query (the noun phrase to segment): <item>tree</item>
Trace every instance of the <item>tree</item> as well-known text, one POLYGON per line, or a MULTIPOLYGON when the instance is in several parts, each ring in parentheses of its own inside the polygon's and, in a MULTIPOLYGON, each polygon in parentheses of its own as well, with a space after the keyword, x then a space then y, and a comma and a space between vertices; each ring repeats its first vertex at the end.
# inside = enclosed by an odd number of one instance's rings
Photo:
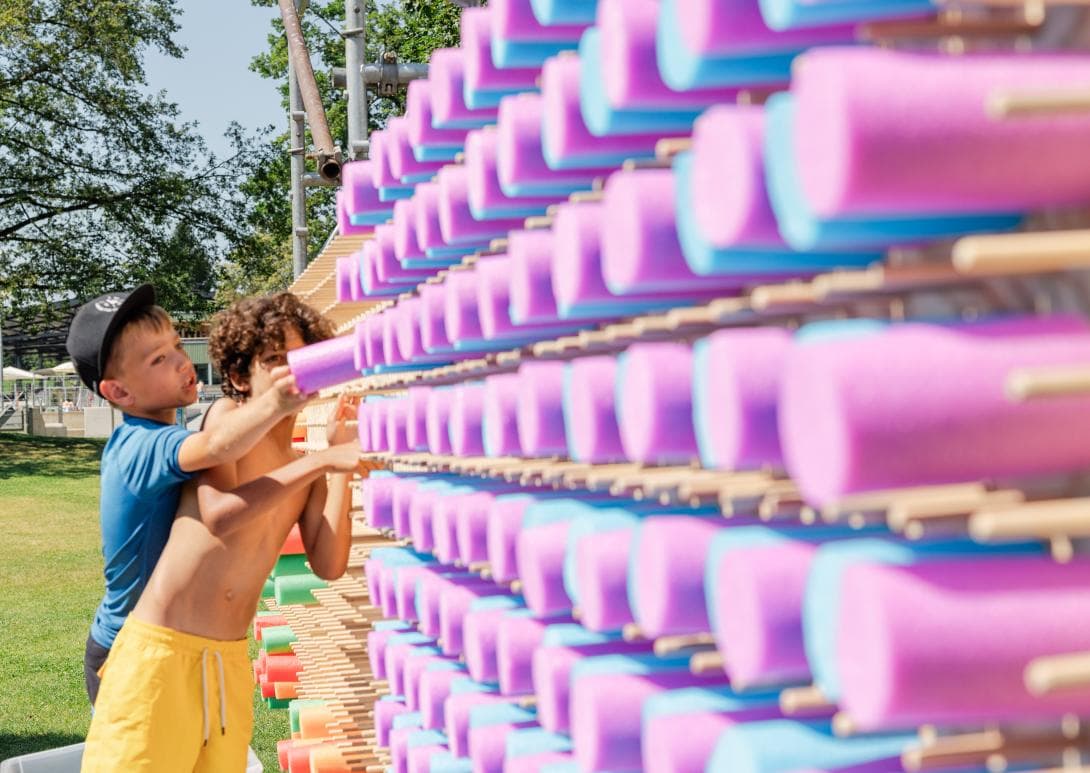
POLYGON ((170 278, 169 302, 179 310, 198 313, 210 292, 208 274, 230 248, 244 239, 248 204, 237 192, 237 176, 249 177, 252 163, 262 159, 247 152, 248 141, 237 127, 233 130, 234 157, 219 160, 209 152, 192 124, 179 123, 177 107, 161 93, 149 95, 143 68, 144 54, 153 49, 178 58, 183 53, 173 41, 178 10, 176 0, 97 0, 80 4, 63 0, 1 0, 0 5, 0 296, 9 296, 13 314, 26 320, 50 308, 54 300, 83 299, 145 277, 170 278), (183 253, 187 256, 181 264, 167 262, 183 253))
MULTIPOLYGON (((261 155, 253 174, 240 188, 251 204, 247 223, 252 230, 249 237, 238 246, 224 274, 217 301, 223 304, 241 296, 286 286, 291 282, 290 249, 291 225, 289 190, 288 135, 286 131, 273 139, 261 155)), ((434 49, 459 45, 459 9, 447 0, 367 0, 366 61, 376 63, 384 52, 394 52, 402 62, 427 62, 434 49)), ((339 31, 344 27, 345 0, 309 3, 301 21, 334 140, 347 146, 347 119, 344 95, 332 87, 329 77, 330 68, 345 65, 345 45, 339 31)), ((262 76, 279 81, 286 120, 288 101, 287 78, 287 45, 279 18, 273 20, 268 51, 254 58, 250 68, 262 76)), ((309 189, 307 199, 310 256, 314 258, 334 226, 333 193, 329 188, 309 189)), ((384 126, 388 117, 404 111, 404 94, 395 98, 371 99, 368 128, 373 131, 384 126)), ((276 0, 252 0, 253 5, 276 7, 276 0)))

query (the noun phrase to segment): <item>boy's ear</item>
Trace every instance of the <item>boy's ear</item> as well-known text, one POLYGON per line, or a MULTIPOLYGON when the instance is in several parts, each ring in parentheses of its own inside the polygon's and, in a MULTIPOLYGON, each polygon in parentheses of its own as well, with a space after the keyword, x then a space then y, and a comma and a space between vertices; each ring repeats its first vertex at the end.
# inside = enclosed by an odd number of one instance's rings
POLYGON ((235 390, 242 394, 248 394, 250 390, 249 380, 241 378, 238 373, 233 371, 228 374, 228 379, 235 390))
POLYGON ((109 402, 120 407, 127 407, 133 404, 135 398, 127 389, 121 381, 114 379, 103 379, 99 385, 99 389, 102 396, 109 402))

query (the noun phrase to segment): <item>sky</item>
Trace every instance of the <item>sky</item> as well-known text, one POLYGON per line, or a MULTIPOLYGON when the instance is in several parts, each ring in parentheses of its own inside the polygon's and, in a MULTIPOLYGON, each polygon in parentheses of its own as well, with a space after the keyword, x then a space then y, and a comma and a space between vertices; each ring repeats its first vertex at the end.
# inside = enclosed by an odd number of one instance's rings
POLYGON ((175 41, 187 50, 183 59, 179 60, 149 52, 145 64, 146 76, 151 90, 166 90, 168 99, 178 104, 182 120, 199 122, 201 133, 212 150, 221 157, 229 153, 230 147, 222 135, 232 120, 251 130, 271 124, 279 130, 287 127, 287 117, 281 106, 275 81, 262 78, 248 69, 251 58, 266 49, 270 20, 279 14, 276 7, 262 8, 251 6, 249 0, 179 0, 185 14, 178 20, 181 28, 175 35, 175 41))

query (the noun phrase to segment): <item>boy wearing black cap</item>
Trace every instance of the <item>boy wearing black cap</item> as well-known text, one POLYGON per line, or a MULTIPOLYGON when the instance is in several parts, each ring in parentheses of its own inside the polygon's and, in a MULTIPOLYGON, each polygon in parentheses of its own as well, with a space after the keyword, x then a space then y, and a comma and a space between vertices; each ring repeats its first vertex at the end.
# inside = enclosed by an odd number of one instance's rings
POLYGON ((227 414, 206 430, 195 433, 173 424, 176 409, 196 402, 196 372, 167 313, 155 304, 154 287, 145 284, 133 290, 103 295, 80 307, 71 324, 66 346, 83 383, 123 412, 125 421, 112 433, 102 455, 100 514, 107 591, 97 610, 86 645, 84 667, 87 691, 93 705, 99 688, 99 672, 127 615, 133 609, 165 546, 178 505, 182 485, 198 471, 240 459, 280 420, 299 411, 309 397, 300 393, 287 367, 280 367, 269 373, 274 386, 258 398, 227 414))

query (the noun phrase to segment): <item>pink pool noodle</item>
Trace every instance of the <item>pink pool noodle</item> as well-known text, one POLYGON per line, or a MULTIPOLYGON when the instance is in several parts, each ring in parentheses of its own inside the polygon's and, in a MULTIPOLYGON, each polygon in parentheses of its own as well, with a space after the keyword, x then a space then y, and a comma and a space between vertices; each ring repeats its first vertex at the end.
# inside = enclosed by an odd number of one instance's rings
POLYGON ((534 727, 535 723, 531 721, 524 721, 469 727, 468 744, 475 773, 503 773, 505 766, 504 760, 507 735, 518 729, 534 727))
POLYGON ((421 646, 426 646, 416 642, 402 642, 387 645, 385 652, 386 672, 390 687, 390 695, 401 695, 405 693, 404 680, 404 670, 405 664, 412 655, 416 654, 421 646))
POLYGON ((552 622, 557 622, 557 618, 543 618, 507 615, 500 619, 496 634, 496 659, 497 679, 502 695, 522 695, 533 692, 532 658, 533 652, 543 643, 546 627, 552 622))
POLYGON ((444 669, 426 671, 421 675, 418 690, 418 696, 423 728, 439 730, 444 728, 445 722, 444 704, 451 693, 451 684, 456 680, 466 678, 466 673, 460 670, 444 669))
POLYGON ((371 314, 366 317, 361 324, 363 325, 363 335, 362 335, 364 358, 367 367, 372 368, 383 363, 385 359, 383 348, 383 335, 382 318, 380 314, 371 314))
POLYGON ((1003 120, 992 118, 985 107, 995 90, 1046 90, 1078 87, 1090 80, 1090 57, 1061 54, 1023 58, 1014 54, 974 55, 953 63, 946 56, 858 48, 836 48, 805 54, 796 67, 792 90, 796 98, 795 144, 801 188, 818 216, 897 214, 908 211, 943 212, 1017 211, 1040 207, 1081 205, 1090 200, 1090 182, 1078 172, 1078 160, 1086 157, 1090 119, 1084 114, 1003 120))
POLYGON ((413 711, 419 711, 419 682, 422 675, 430 664, 442 662, 455 662, 452 658, 433 655, 416 655, 406 659, 402 671, 403 693, 408 707, 413 711))
POLYGON ((367 639, 368 655, 372 671, 376 679, 385 679, 385 650, 386 642, 391 636, 404 632, 393 629, 380 629, 367 632, 367 639))
POLYGON ((414 387, 409 389, 407 398, 409 405, 406 424, 406 439, 410 449, 418 451, 427 450, 427 436, 426 421, 428 396, 432 388, 426 387, 414 387))
POLYGON ((489 126, 477 130, 471 131, 467 137, 464 164, 468 172, 468 200, 472 208, 479 213, 495 209, 512 208, 538 208, 543 209, 565 198, 561 196, 526 197, 510 198, 503 192, 498 175, 498 136, 495 126, 489 126))
POLYGON ((356 252, 349 256, 348 273, 348 296, 346 300, 353 302, 357 302, 365 299, 362 283, 361 266, 362 250, 356 252))
POLYGON ((388 406, 385 399, 371 401, 368 416, 370 423, 370 443, 373 451, 388 451, 388 444, 386 430, 386 414, 388 406))
POLYGON ((446 162, 440 161, 421 162, 416 160, 413 153, 408 132, 408 122, 404 116, 397 116, 389 119, 386 126, 387 139, 389 143, 387 150, 392 175, 404 183, 413 181, 404 179, 418 177, 435 174, 446 162))
POLYGON ((404 115, 407 126, 407 137, 412 146, 440 147, 456 147, 464 145, 467 129, 435 129, 432 124, 432 85, 430 79, 418 79, 409 83, 406 92, 406 106, 404 115))
POLYGON ((412 497, 421 482, 413 477, 399 478, 394 483, 393 494, 394 530, 399 539, 410 536, 410 513, 412 497))
POLYGON ((406 433, 406 429, 408 405, 406 400, 399 398, 389 400, 386 412, 386 427, 387 449, 392 453, 404 453, 409 450, 406 433))
POLYGON ((667 464, 686 464, 698 455, 692 419, 692 350, 688 344, 671 342, 634 343, 621 356, 617 377, 618 385, 617 417, 621 440, 627 458, 632 462, 667 464))
POLYGON ((778 431, 778 403, 783 366, 791 344, 791 334, 783 328, 758 327, 717 331, 700 342, 703 367, 694 371, 694 419, 705 465, 727 470, 784 466, 778 431))
POLYGON ((402 199, 394 203, 393 223, 376 226, 375 233, 375 271, 380 282, 390 285, 403 285, 422 281, 435 272, 429 269, 405 269, 399 261, 411 259, 418 259, 424 255, 416 243, 414 225, 415 203, 413 199, 402 199))
POLYGON ((467 91, 500 92, 534 89, 539 70, 535 68, 519 68, 499 69, 493 64, 491 52, 491 9, 486 6, 463 9, 461 16, 461 49, 465 58, 464 67, 464 83, 467 91))
MULTIPOLYGON (((392 239, 393 253, 398 261, 411 260, 417 260, 424 257, 424 251, 419 245, 416 235, 416 203, 413 198, 397 200, 394 205, 392 232, 392 239)), ((417 270, 418 275, 428 275, 425 271, 417 270)))
POLYGON ((443 755, 447 754, 449 750, 445 745, 438 743, 432 743, 426 745, 410 747, 408 750, 407 773, 430 773, 431 770, 432 758, 438 755, 443 755))
POLYGON ((552 170, 546 165, 542 147, 542 122, 544 115, 544 103, 540 94, 526 92, 505 97, 501 100, 497 125, 497 169, 500 182, 505 189, 528 184, 564 185, 589 188, 594 177, 608 175, 614 167, 605 166, 589 169, 567 170, 552 170))
POLYGON ((372 451, 370 433, 370 407, 366 402, 362 402, 358 405, 357 412, 357 434, 361 452, 366 453, 372 451))
POLYGON ((659 73, 656 57, 656 27, 658 20, 658 0, 599 0, 596 21, 600 32, 602 76, 607 101, 613 108, 651 110, 658 108, 685 108, 735 101, 737 89, 718 87, 677 92, 666 86, 659 73))
POLYGON ((441 455, 450 453, 450 441, 447 429, 449 420, 453 395, 453 390, 434 388, 428 392, 426 411, 426 424, 427 448, 430 453, 441 455))
POLYGON ((386 130, 379 130, 371 133, 369 140, 369 157, 372 164, 371 170, 373 183, 376 188, 402 187, 401 181, 393 175, 390 166, 389 149, 393 141, 386 130))
POLYGON ((432 526, 433 542, 433 554, 436 558, 445 563, 452 563, 458 560, 456 536, 456 520, 457 502, 462 495, 448 493, 437 501, 433 510, 432 526))
POLYGON ((693 159, 692 190, 688 198, 692 203, 695 221, 699 230, 709 243, 719 248, 744 247, 782 247, 784 243, 769 201, 765 180, 763 154, 765 111, 760 106, 717 105, 700 116, 694 124, 692 149, 693 159))
POLYGON ((455 588, 467 587, 491 591, 498 589, 496 585, 482 579, 478 576, 467 573, 447 576, 441 576, 433 572, 422 575, 417 591, 417 598, 419 618, 418 627, 422 633, 435 637, 441 636, 442 630, 441 608, 443 595, 455 588))
POLYGON ((709 518, 672 514, 647 517, 641 521, 633 561, 638 573, 635 578, 630 574, 627 579, 636 583, 628 588, 629 596, 634 598, 633 616, 643 635, 648 638, 704 632, 710 630, 704 591, 705 567, 711 542, 723 525, 721 521, 709 518))
POLYGON ((580 623, 590 631, 607 632, 617 630, 633 621, 627 593, 628 559, 634 536, 634 528, 622 528, 598 532, 580 539, 575 546, 576 585, 578 592, 578 604, 580 611, 580 623))
POLYGON ((716 608, 714 634, 717 647, 729 664, 728 672, 733 684, 740 689, 756 685, 787 684, 809 680, 811 673, 804 648, 802 622, 802 604, 809 570, 818 543, 800 540, 786 540, 724 552, 718 566, 709 569, 709 576, 717 577, 715 598, 716 608))
POLYGON ((537 704, 539 725, 550 732, 568 733, 571 729, 570 701, 571 697, 571 673, 574 666, 584 658, 611 655, 642 654, 650 651, 650 645, 646 642, 611 641, 606 643, 572 646, 541 646, 534 650, 532 657, 532 677, 537 704))
POLYGON ((352 224, 350 220, 350 214, 344 200, 343 189, 338 189, 335 195, 335 208, 338 234, 349 236, 366 234, 370 232, 373 227, 363 225, 357 226, 352 224))
POLYGON ((525 456, 546 456, 566 453, 567 447, 563 418, 562 394, 564 371, 564 364, 560 362, 528 362, 519 367, 520 385, 517 407, 517 422, 520 447, 525 456))
POLYGON ((448 272, 443 284, 445 288, 444 326, 446 338, 452 343, 477 340, 482 337, 479 314, 477 303, 476 278, 471 270, 448 272))
POLYGON ((491 36, 500 39, 525 42, 548 41, 566 41, 577 42, 588 25, 578 24, 544 26, 539 23, 533 11, 530 0, 492 0, 489 6, 491 13, 491 36))
POLYGON ((481 429, 483 410, 484 386, 482 382, 460 384, 454 388, 454 394, 449 423, 451 453, 458 456, 479 456, 483 454, 483 437, 481 429))
POLYGON ((482 421, 483 435, 483 444, 486 454, 493 456, 507 456, 520 454, 516 420, 517 400, 520 381, 517 373, 503 373, 490 376, 485 379, 484 411, 482 421))
POLYGON ((488 704, 509 703, 510 699, 491 692, 466 692, 451 695, 447 700, 445 705, 446 731, 448 738, 448 744, 453 754, 459 757, 469 756, 469 726, 470 712, 474 707, 488 704))
POLYGON ((381 747, 388 747, 390 742, 390 733, 392 729, 394 717, 410 711, 403 701, 379 700, 374 705, 377 745, 381 747))
POLYGON ((345 302, 352 299, 352 291, 351 264, 356 261, 353 256, 339 257, 336 262, 336 288, 337 300, 340 302, 345 302))
POLYGON ((643 723, 640 741, 642 765, 645 770, 666 773, 703 773, 721 734, 733 725, 744 722, 778 719, 783 716, 776 705, 730 711, 707 711, 658 715, 643 723), (679 743, 678 738, 685 738, 684 743, 679 743))
POLYGON ((344 205, 349 215, 366 212, 383 211, 390 209, 390 203, 380 201, 377 189, 374 183, 373 162, 367 160, 346 162, 342 167, 341 176, 344 194, 344 205))
POLYGON ((510 294, 511 290, 512 262, 508 255, 491 255, 479 258, 474 268, 477 279, 478 316, 482 333, 487 340, 522 339, 542 339, 556 336, 571 330, 571 325, 555 321, 516 325, 510 315, 511 301, 510 294))
POLYGON ((569 454, 576 461, 596 464, 622 461, 625 457, 615 410, 615 399, 617 360, 612 354, 574 359, 567 365, 565 377, 565 401, 563 406, 569 454))
POLYGON ((439 490, 425 486, 420 486, 412 494, 409 510, 409 529, 414 549, 423 552, 431 552, 434 546, 432 523, 436 506, 443 495, 439 490))
POLYGON ((686 262, 678 240, 676 219, 675 176, 671 169, 639 169, 614 173, 605 184, 602 213, 604 221, 601 243, 601 267, 606 286, 612 291, 619 294, 673 291, 690 291, 733 290, 745 283, 745 278, 736 275, 707 277, 695 274, 686 262))
POLYGON ((464 644, 463 636, 465 619, 471 604, 477 599, 489 596, 506 595, 507 591, 492 583, 488 583, 481 585, 465 585, 442 590, 439 598, 440 631, 439 644, 444 654, 456 656, 463 654, 464 644))
POLYGON ((356 340, 354 335, 344 335, 302 347, 288 352, 287 361, 300 392, 313 393, 323 389, 360 378, 360 373, 355 367, 355 346, 356 340))
POLYGON ((498 492, 482 491, 464 495, 459 498, 455 515, 457 556, 460 562, 468 566, 488 559, 487 534, 489 513, 497 493, 509 493, 500 489, 498 492))
POLYGON ((1084 651, 1090 648, 1090 631, 1084 623, 1090 608, 1087 586, 1090 581, 1090 562, 1083 556, 1063 565, 1044 557, 1012 557, 928 562, 909 567, 860 564, 847 568, 842 581, 836 658, 841 676, 841 706, 861 729, 913 726, 926 721, 947 724, 1044 720, 1085 710, 1090 692, 1085 686, 1041 696, 1030 695, 1025 684, 1025 669, 1035 657, 1084 651))
POLYGON ((434 571, 435 564, 421 564, 399 566, 395 579, 395 597, 396 615, 399 620, 412 623, 417 622, 417 615, 415 604, 416 585, 423 573, 434 571))
POLYGON ((509 232, 507 252, 510 259, 509 298, 511 319, 519 324, 548 323, 556 321, 558 316, 557 308, 552 288, 552 255, 555 247, 552 229, 539 228, 528 230, 514 230, 509 232))
POLYGON ((558 521, 532 528, 520 530, 516 538, 516 559, 521 590, 528 608, 538 615, 548 615, 569 610, 573 606, 563 584, 563 566, 570 521, 558 521))
POLYGON ((408 773, 408 757, 409 749, 408 745, 409 737, 419 731, 418 726, 397 728, 390 731, 390 767, 393 773, 408 773))
POLYGON ((1074 471, 1090 464, 1090 448, 1081 440, 1090 429, 1090 398, 1077 396, 1024 402, 1010 401, 1004 386, 1012 369, 1072 365, 1090 358, 1090 330, 1082 316, 1055 316, 1040 318, 1011 318, 952 326, 917 323, 896 325, 870 335, 795 344, 788 353, 781 386, 779 425, 786 466, 808 501, 820 505, 853 492, 870 490, 1074 471))
POLYGON ((518 578, 516 546, 524 512, 535 501, 529 497, 512 498, 494 499, 489 508, 487 526, 487 558, 492 576, 498 582, 509 582, 518 578))
POLYGON ((464 51, 460 48, 443 48, 432 51, 429 66, 429 81, 431 85, 431 104, 433 125, 448 126, 455 124, 463 126, 472 125, 482 125, 494 121, 497 111, 495 107, 471 109, 466 106, 464 98, 465 68, 464 51))
POLYGON ((369 525, 373 528, 382 529, 392 528, 393 522, 393 500, 394 478, 385 476, 381 477, 371 476, 363 479, 361 483, 361 492, 363 500, 363 509, 367 516, 369 525))
MULTIPOLYGON (((573 682, 571 689, 571 733, 574 753, 583 770, 614 770, 639 769, 641 764, 640 748, 641 714, 643 702, 648 698, 663 691, 687 687, 716 685, 716 677, 698 676, 685 670, 635 674, 610 673, 587 675, 573 682)), ((722 675, 717 680, 722 684, 722 675)))
POLYGON ((422 182, 416 186, 413 198, 415 202, 414 213, 414 223, 416 240, 419 248, 424 251, 431 249, 445 247, 446 243, 443 239, 440 227, 439 210, 440 190, 438 182, 422 182))
POLYGON ((552 769, 568 769, 575 764, 575 757, 570 752, 547 752, 516 757, 505 760, 505 773, 540 773, 545 770, 552 769))
POLYGON ((397 332, 403 310, 400 306, 396 305, 385 310, 379 314, 382 320, 383 358, 384 365, 397 365, 405 362, 397 344, 397 332))
POLYGON ((463 626, 463 656, 470 675, 476 681, 483 683, 492 683, 498 680, 497 649, 498 630, 502 619, 511 610, 503 607, 491 607, 468 611, 465 615, 463 626))
POLYGON ((492 239, 504 236, 509 229, 522 226, 522 218, 515 218, 481 221, 475 220, 471 212, 468 201, 469 176, 466 167, 458 165, 448 165, 437 175, 440 188, 439 205, 440 232, 445 242, 451 245, 463 245, 486 244, 492 239))
POLYGON ((644 134, 597 137, 591 134, 583 120, 579 97, 580 59, 576 52, 563 52, 545 61, 542 73, 542 146, 546 158, 557 160, 585 159, 584 163, 591 163, 595 155, 620 156, 645 156, 651 154, 662 136, 658 134, 644 134))
POLYGON ((854 39, 854 27, 846 25, 779 31, 773 31, 764 22, 758 4, 749 0, 675 0, 679 31, 687 49, 694 54, 710 58, 726 56, 746 57, 757 53, 783 51, 835 43, 851 43, 854 39))
POLYGON ((446 290, 445 285, 437 284, 421 284, 418 290, 418 296, 421 301, 419 318, 420 320, 421 342, 426 351, 432 352, 439 350, 449 349, 451 344, 446 334, 445 312, 446 302, 446 290))
POLYGON ((399 353, 403 360, 421 363, 434 362, 444 362, 450 359, 450 354, 435 354, 427 352, 423 344, 422 325, 421 325, 424 302, 419 296, 399 300, 400 316, 398 320, 397 335, 397 344, 399 353))

